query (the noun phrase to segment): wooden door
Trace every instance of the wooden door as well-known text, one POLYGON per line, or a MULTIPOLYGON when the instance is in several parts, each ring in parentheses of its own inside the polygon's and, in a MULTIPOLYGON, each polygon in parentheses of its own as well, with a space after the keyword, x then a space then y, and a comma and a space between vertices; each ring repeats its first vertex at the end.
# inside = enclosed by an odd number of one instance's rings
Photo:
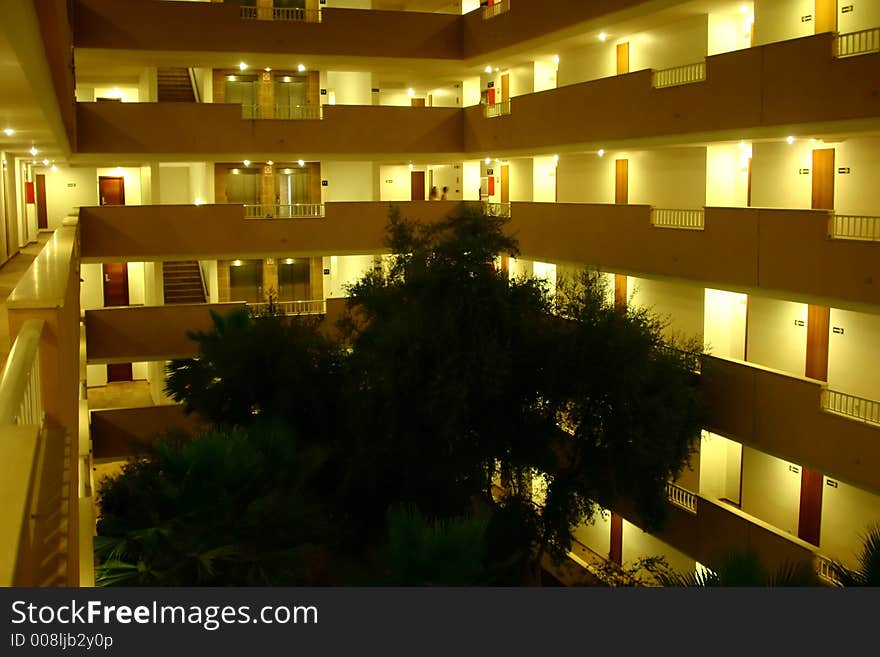
POLYGON ((617 44, 617 74, 619 75, 629 73, 629 42, 617 44))
POLYGON ((505 102, 510 99, 509 90, 509 74, 505 74, 501 76, 501 97, 499 102, 505 102))
POLYGON ((622 550, 623 532, 622 517, 612 511, 610 522, 610 541, 609 560, 614 563, 622 564, 622 550))
MULTIPOLYGON (((129 306, 129 289, 126 263, 105 263, 102 268, 103 272, 104 306, 129 306)), ((107 364, 107 382, 132 381, 132 363, 127 363, 107 364)))
POLYGON ((425 98, 412 98, 411 101, 411 106, 414 107, 426 107, 425 98))
POLYGON ((815 16, 815 33, 818 34, 826 32, 837 32, 837 0, 815 0, 814 14, 815 16))
POLYGON ((615 186, 615 204, 628 204, 628 160, 624 159, 620 159, 615 162, 616 167, 615 186))
POLYGON ((502 165, 500 176, 501 176, 500 183, 501 188, 500 193, 501 199, 500 201, 502 204, 509 203, 509 165, 502 165))
POLYGON ((99 191, 100 205, 125 205, 124 182, 124 177, 113 177, 101 176, 99 179, 99 191))
POLYGON ((812 209, 819 209, 830 210, 834 209, 834 169, 835 153, 833 148, 829 149, 817 149, 812 152, 812 209))
POLYGON ((627 306, 627 275, 614 274, 614 305, 616 309, 625 311, 627 306))
POLYGON ((830 308, 825 306, 808 305, 805 376, 822 381, 827 381, 830 319, 830 308))
POLYGON ((798 538, 817 546, 820 542, 822 498, 824 481, 822 473, 802 467, 798 530, 798 538))
POLYGON ((425 172, 421 171, 411 171, 411 200, 416 201, 425 201, 425 172))
POLYGON ((36 174, 36 193, 37 209, 38 229, 48 229, 46 198, 46 191, 45 174, 36 174))

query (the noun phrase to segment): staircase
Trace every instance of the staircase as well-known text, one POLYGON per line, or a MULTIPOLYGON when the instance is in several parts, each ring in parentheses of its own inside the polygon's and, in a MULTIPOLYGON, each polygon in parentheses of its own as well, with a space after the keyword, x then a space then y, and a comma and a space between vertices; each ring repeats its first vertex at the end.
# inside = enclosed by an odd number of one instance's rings
POLYGON ((193 89, 188 69, 184 68, 168 67, 164 68, 161 67, 157 69, 157 98, 158 102, 197 102, 193 89))
POLYGON ((165 304, 205 303, 206 299, 199 265, 197 261, 176 261, 172 262, 165 262, 163 266, 163 276, 164 298, 165 304))

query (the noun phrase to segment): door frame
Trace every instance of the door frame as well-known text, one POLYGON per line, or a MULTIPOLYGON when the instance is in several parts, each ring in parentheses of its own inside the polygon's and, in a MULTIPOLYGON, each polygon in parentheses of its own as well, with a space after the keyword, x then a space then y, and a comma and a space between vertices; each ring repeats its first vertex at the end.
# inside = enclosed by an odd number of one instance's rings
POLYGON ((121 201, 118 205, 125 205, 125 181, 124 176, 99 176, 98 181, 99 205, 106 205, 101 187, 104 180, 118 180, 121 182, 120 189, 121 201))

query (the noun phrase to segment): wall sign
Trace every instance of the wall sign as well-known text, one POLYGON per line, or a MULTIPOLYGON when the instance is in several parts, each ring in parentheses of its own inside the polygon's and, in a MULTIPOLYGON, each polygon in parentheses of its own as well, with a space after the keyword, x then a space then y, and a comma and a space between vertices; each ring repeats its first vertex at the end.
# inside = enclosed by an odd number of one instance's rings
POLYGON ((329 181, 327 180, 322 180, 321 183, 321 185, 326 187, 327 186, 329 185, 329 181))
POLYGON ((321 89, 320 92, 321 95, 327 95, 327 89, 321 89))
POLYGON ((323 270, 323 274, 326 275, 330 275, 330 269, 328 268, 324 268, 323 270))
POLYGON ((67 187, 70 188, 74 188, 76 187, 76 183, 70 182, 68 184, 67 182, 67 187))
POLYGON ((838 170, 838 174, 849 174, 850 172, 850 168, 848 167, 839 167, 838 170))
POLYGON ((803 175, 811 173, 809 168, 800 168, 799 170, 799 174, 803 175))
POLYGON ((841 13, 848 13, 852 12, 854 8, 853 5, 846 5, 848 6, 843 6, 841 9, 841 13))

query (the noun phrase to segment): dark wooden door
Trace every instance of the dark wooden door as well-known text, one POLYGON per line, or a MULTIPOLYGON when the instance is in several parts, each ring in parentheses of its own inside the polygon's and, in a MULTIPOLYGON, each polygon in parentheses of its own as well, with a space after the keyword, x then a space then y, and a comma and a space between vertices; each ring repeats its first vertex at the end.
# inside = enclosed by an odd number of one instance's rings
POLYGON ((818 546, 820 542, 822 498, 823 492, 823 474, 802 466, 802 475, 799 513, 798 534, 799 538, 812 544, 818 546))
POLYGON ((37 209, 38 229, 48 229, 46 198, 46 189, 45 174, 36 174, 36 193, 37 209))
POLYGON ((623 523, 623 518, 617 514, 612 512, 610 526, 610 541, 609 560, 614 563, 618 564, 622 564, 623 523))
POLYGON ((830 307, 809 304, 808 309, 805 376, 822 381, 827 381, 829 345, 830 307))
POLYGON ((617 56, 617 74, 620 75, 629 73, 629 42, 617 44, 616 52, 617 56))
MULTIPOLYGON (((127 269, 127 263, 104 263, 103 268, 104 307, 129 306, 129 291, 127 269)), ((132 363, 127 363, 107 364, 107 382, 120 381, 132 381, 132 363)))
POLYGON ((618 159, 616 163, 615 192, 615 204, 628 204, 628 160, 624 159, 618 159))
POLYGON ((509 165, 501 165, 500 182, 500 187, 501 203, 504 204, 509 202, 509 165))
POLYGON ((114 177, 100 176, 99 182, 100 205, 125 205, 124 182, 124 177, 114 177))
POLYGON ((421 171, 411 171, 411 200, 416 201, 425 201, 425 172, 421 171))
POLYGON ((834 209, 834 169, 835 153, 833 149, 818 149, 813 151, 812 156, 813 171, 812 176, 812 209, 819 209, 830 210, 834 209))
POLYGON ((426 105, 425 98, 412 98, 411 101, 411 106, 414 107, 425 107, 426 105))

